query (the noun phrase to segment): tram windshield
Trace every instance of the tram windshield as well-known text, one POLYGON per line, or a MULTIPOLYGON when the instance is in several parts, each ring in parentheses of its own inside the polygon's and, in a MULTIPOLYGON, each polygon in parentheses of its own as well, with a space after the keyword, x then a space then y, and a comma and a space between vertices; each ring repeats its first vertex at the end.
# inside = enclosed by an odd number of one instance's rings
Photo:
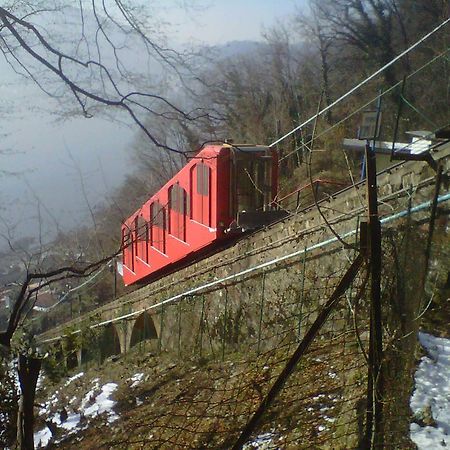
POLYGON ((272 159, 269 152, 255 152, 237 151, 235 154, 235 172, 234 176, 236 201, 236 212, 264 211, 268 206, 271 200, 272 184, 272 178, 271 174, 272 168, 272 159))

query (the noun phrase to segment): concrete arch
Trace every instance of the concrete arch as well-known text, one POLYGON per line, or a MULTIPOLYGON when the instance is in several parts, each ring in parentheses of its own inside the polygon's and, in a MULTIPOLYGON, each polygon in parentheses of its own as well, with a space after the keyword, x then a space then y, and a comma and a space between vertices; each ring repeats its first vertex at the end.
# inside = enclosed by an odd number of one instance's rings
POLYGON ((66 365, 66 366, 69 371, 72 370, 76 369, 78 366, 78 351, 76 350, 72 350, 67 354, 66 365))
POLYGON ((129 348, 133 347, 139 343, 144 341, 158 338, 157 329, 156 331, 155 325, 151 316, 146 312, 145 312, 138 316, 134 323, 132 331, 130 337, 129 348))
POLYGON ((116 355, 121 353, 121 347, 120 342, 119 335, 114 324, 110 323, 103 327, 102 332, 99 337, 100 362, 102 363, 105 359, 111 356, 116 355))
POLYGON ((92 364, 98 363, 99 361, 99 353, 100 351, 97 345, 97 343, 96 343, 91 346, 83 346, 81 349, 79 357, 80 357, 80 366, 84 364, 87 368, 88 367, 92 364))
POLYGON ((57 341, 53 343, 51 347, 51 351, 53 354, 56 362, 60 364, 65 364, 65 360, 64 356, 63 345, 62 341, 57 341))
POLYGON ((78 354, 77 343, 73 339, 69 339, 65 338, 61 343, 61 348, 65 357, 65 361, 64 362, 67 370, 75 370, 78 366, 78 354))

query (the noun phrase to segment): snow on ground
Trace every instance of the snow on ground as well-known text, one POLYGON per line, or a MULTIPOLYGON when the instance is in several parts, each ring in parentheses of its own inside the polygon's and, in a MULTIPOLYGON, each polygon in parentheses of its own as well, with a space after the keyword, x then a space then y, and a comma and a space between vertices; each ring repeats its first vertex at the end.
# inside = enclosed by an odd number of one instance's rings
MULTIPOLYGON (((47 419, 54 423, 59 427, 69 432, 64 435, 67 436, 83 428, 80 426, 81 414, 77 413, 72 413, 68 414, 67 419, 63 422, 61 422, 60 414, 57 413, 47 419)), ((51 432, 47 426, 41 430, 35 433, 34 434, 34 440, 35 448, 44 448, 48 445, 49 441, 52 436, 51 432)))
MULTIPOLYGON (((86 428, 86 424, 82 425, 82 417, 89 418, 93 418, 105 413, 108 423, 112 423, 120 417, 113 410, 115 403, 110 397, 119 385, 112 383, 107 383, 100 388, 99 379, 95 378, 92 382, 92 388, 83 398, 77 411, 68 412, 67 417, 63 422, 61 419, 61 414, 58 412, 50 416, 50 408, 56 404, 58 391, 48 400, 40 411, 40 415, 46 414, 49 416, 47 420, 52 422, 60 428, 66 431, 65 436, 75 433, 82 429, 86 428)), ((48 427, 44 428, 34 434, 34 442, 36 448, 46 448, 52 435, 48 427)), ((84 374, 82 373, 68 380, 65 385, 66 386, 75 379, 80 377, 84 374)))
POLYGON ((43 371, 40 371, 37 382, 36 386, 36 390, 39 390, 42 386, 43 385, 45 378, 45 374, 44 376, 43 371))
POLYGON ((114 383, 106 383, 102 388, 102 392, 96 396, 95 401, 91 406, 87 407, 84 411, 84 415, 87 417, 96 417, 96 416, 106 412, 108 418, 108 422, 111 423, 118 419, 118 417, 112 409, 115 403, 113 400, 110 400, 109 396, 117 389, 118 385, 114 383))
POLYGON ((450 339, 440 338, 424 333, 419 333, 419 341, 429 355, 422 358, 415 375, 415 389, 410 401, 410 405, 416 421, 410 425, 410 435, 412 440, 417 446, 419 450, 437 449, 450 447, 450 339))
POLYGON ((45 428, 39 431, 34 433, 34 444, 35 448, 45 448, 47 445, 52 435, 48 427, 45 427, 45 428))
POLYGON ((49 414, 51 407, 55 405, 58 401, 58 396, 59 390, 56 390, 54 394, 52 396, 48 401, 44 403, 39 411, 39 415, 49 414))
POLYGON ((144 376, 144 373, 137 373, 133 375, 128 381, 130 381, 133 383, 129 386, 132 388, 136 387, 142 380, 144 376))
POLYGON ((78 426, 81 418, 81 414, 77 413, 70 413, 66 419, 62 424, 60 418, 58 417, 59 420, 55 420, 53 421, 62 428, 68 431, 75 430, 78 426))
POLYGON ((252 450, 250 449, 266 450, 272 448, 272 442, 275 438, 275 434, 274 434, 270 432, 256 436, 253 440, 249 442, 244 445, 243 450, 252 450))
POLYGON ((82 377, 84 374, 84 372, 80 372, 78 373, 67 380, 65 384, 66 387, 72 382, 77 379, 82 377))

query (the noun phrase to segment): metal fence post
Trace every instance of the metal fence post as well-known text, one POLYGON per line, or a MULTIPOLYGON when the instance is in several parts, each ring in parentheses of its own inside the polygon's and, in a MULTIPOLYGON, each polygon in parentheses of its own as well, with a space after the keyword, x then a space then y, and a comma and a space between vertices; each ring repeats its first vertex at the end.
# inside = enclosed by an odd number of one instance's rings
MULTIPOLYGON (((358 215, 357 217, 355 233, 355 238, 353 254, 353 258, 357 258, 356 257, 358 253, 358 244, 360 237, 360 216, 358 215)), ((350 307, 348 308, 349 310, 350 318, 352 314, 351 301, 352 303, 354 281, 351 282, 348 292, 348 299, 350 307)), ((348 316, 345 318, 348 319, 348 316)))
POLYGON ((200 357, 202 357, 202 353, 203 337, 204 319, 204 313, 205 301, 205 297, 203 294, 202 299, 202 306, 200 322, 200 343, 199 341, 200 349, 200 357))
POLYGON ((257 352, 259 356, 260 350, 261 336, 262 328, 262 324, 264 311, 265 291, 265 282, 266 272, 263 272, 262 279, 261 297, 260 304, 260 315, 259 320, 258 337, 258 341, 257 352))
POLYGON ((303 311, 304 290, 305 284, 306 259, 307 251, 307 247, 305 246, 303 254, 302 262, 301 283, 301 288, 299 300, 298 305, 299 303, 298 324, 298 340, 302 339, 301 338, 301 326, 303 311))
POLYGON ((160 354, 162 351, 162 338, 164 323, 164 312, 165 314, 164 302, 161 306, 160 317, 160 331, 158 339, 158 353, 160 354))
POLYGON ((224 360, 225 352, 226 336, 227 328, 227 324, 228 316, 227 318, 228 310, 228 290, 229 289, 225 288, 225 295, 224 316, 223 324, 222 345, 222 361, 224 360))
POLYGON ((208 335, 210 348, 212 358, 215 358, 215 354, 214 350, 213 341, 211 333, 211 331, 207 317, 208 316, 205 316, 204 321, 206 330, 208 335))
POLYGON ((367 141, 366 148, 367 174, 366 178, 368 195, 369 229, 370 280, 370 321, 368 387, 367 397, 366 444, 368 448, 383 448, 384 443, 383 434, 383 395, 382 388, 383 384, 382 363, 382 322, 381 299, 381 226, 378 214, 376 159, 375 153, 367 141))
POLYGON ((181 299, 178 303, 178 356, 181 357, 181 311, 182 303, 181 299))

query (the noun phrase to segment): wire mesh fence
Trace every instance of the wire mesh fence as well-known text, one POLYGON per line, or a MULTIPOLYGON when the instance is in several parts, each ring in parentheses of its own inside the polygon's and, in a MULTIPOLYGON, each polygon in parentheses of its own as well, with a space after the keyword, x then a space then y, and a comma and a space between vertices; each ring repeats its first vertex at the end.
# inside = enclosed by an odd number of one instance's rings
MULTIPOLYGON (((119 353, 127 340, 128 358, 149 354, 171 360, 176 369, 161 372, 147 388, 145 411, 130 426, 124 418, 123 427, 131 426, 134 432, 125 439, 111 438, 106 446, 118 448, 233 448, 255 413, 263 406, 263 413, 245 441, 244 448, 290 449, 301 448, 366 448, 369 383, 368 353, 370 340, 368 270, 365 264, 349 283, 310 345, 302 354, 293 371, 286 376, 282 388, 269 404, 267 396, 314 324, 359 253, 360 234, 356 230, 346 238, 348 246, 344 247, 338 240, 323 249, 301 251, 278 263, 182 297, 175 302, 163 303, 168 294, 157 290, 152 300, 156 306, 140 314, 128 316, 129 306, 125 304, 119 312, 126 318, 96 328, 84 327, 70 339, 64 339, 62 347, 67 366, 76 367, 75 353, 79 351, 83 367, 101 364, 106 358, 119 353)), ((430 304, 425 298, 436 299, 436 286, 445 286, 448 266, 448 212, 443 204, 439 213, 428 262, 426 248, 429 231, 429 207, 413 214, 410 203, 408 212, 383 226, 383 269, 381 286, 383 307, 383 408, 382 431, 384 448, 413 448, 409 438, 410 415, 409 398, 413 385, 412 375, 417 331, 430 304)), ((240 271, 247 262, 236 260, 240 271)), ((406 196, 400 203, 402 208, 409 204, 406 196)), ((94 316, 92 320, 95 324, 103 319, 94 316)), ((371 448, 382 447, 376 442, 371 448)))
MULTIPOLYGON (((200 295, 186 297, 177 303, 165 306, 151 316, 159 337, 149 340, 161 355, 169 355, 178 369, 175 375, 166 372, 150 389, 158 392, 138 423, 133 425, 133 437, 108 441, 109 446, 117 448, 233 448, 255 412, 263 407, 263 413, 242 448, 292 449, 309 448, 368 448, 367 436, 368 350, 370 336, 367 267, 363 266, 349 283, 318 332, 293 369, 285 378, 282 388, 269 404, 267 396, 314 324, 355 258, 355 250, 336 247, 325 259, 312 253, 232 285, 226 285, 200 295), (160 392, 161 383, 168 386, 160 392)), ((420 222, 409 223, 405 221, 401 227, 385 231, 382 245, 384 258, 382 285, 384 342, 383 355, 383 448, 414 448, 409 439, 410 414, 409 397, 413 385, 412 372, 420 312, 423 308, 420 275, 424 262, 424 245, 426 232, 420 222)), ((137 351, 148 352, 150 347, 143 345, 137 351)), ((441 249, 434 257, 441 258, 441 249)))
MULTIPOLYGON (((409 439, 409 396, 413 386, 412 374, 417 331, 423 316, 432 303, 423 304, 423 298, 432 298, 438 284, 445 285, 445 270, 438 269, 441 260, 448 261, 448 233, 446 222, 439 224, 440 230, 433 238, 433 251, 427 255, 426 244, 429 233, 427 216, 411 217, 412 198, 418 183, 402 182, 403 197, 391 192, 381 194, 382 210, 407 210, 406 214, 396 219, 395 227, 383 229, 383 268, 381 288, 383 309, 382 416, 382 442, 368 442, 368 399, 371 395, 368 358, 370 338, 368 270, 365 264, 350 282, 291 371, 283 375, 293 356, 304 341, 357 256, 358 230, 346 239, 346 247, 337 241, 324 250, 298 252, 297 256, 239 279, 225 282, 167 303, 158 303, 159 295, 164 301, 164 293, 155 292, 151 301, 159 306, 105 328, 80 332, 81 342, 103 350, 89 358, 98 364, 124 346, 113 328, 122 326, 135 352, 169 355, 177 366, 176 373, 162 373, 149 389, 151 401, 127 438, 111 439, 107 446, 113 448, 203 448, 226 449, 233 448, 256 412, 263 410, 256 425, 249 431, 243 447, 272 449, 331 448, 335 449, 368 448, 414 448, 409 439), (269 403, 266 398, 282 375, 284 384, 269 403), (401 208, 390 204, 394 195, 401 208), (130 332, 127 320, 136 324, 130 332)), ((357 101, 350 99, 351 113, 331 124, 321 118, 314 137, 316 150, 342 148, 343 137, 357 126, 356 116, 382 94, 390 117, 382 138, 393 142, 412 125, 434 132, 450 123, 448 104, 433 101, 440 89, 425 90, 424 81, 433 79, 443 87, 448 80, 448 53, 447 47, 411 71, 404 80, 380 95, 374 84, 368 85, 357 101)), ((311 140, 304 139, 308 130, 304 131, 292 152, 282 154, 281 167, 287 176, 282 182, 282 195, 295 186, 294 195, 279 199, 282 206, 293 211, 342 189, 343 179, 328 180, 326 170, 329 166, 341 167, 347 183, 353 185, 358 178, 360 158, 341 152, 327 152, 319 158, 311 149, 311 140), (294 185, 295 179, 307 183, 307 189, 294 185), (311 178, 311 170, 321 178, 320 183, 311 178), (306 149, 309 160, 303 164, 306 149)), ((235 264, 245 266, 251 251, 236 257, 235 264)), ((347 107, 340 105, 332 111, 335 118, 342 116, 347 107)), ((298 237, 294 235, 275 245, 285 245, 298 237)), ((217 267, 209 267, 211 275, 217 267)), ((341 215, 351 215, 346 209, 341 215)))
MULTIPOLYGON (((262 272, 244 282, 187 298, 177 304, 167 305, 152 317, 159 330, 157 345, 159 352, 167 351, 183 360, 194 360, 204 368, 195 375, 191 388, 181 393, 176 389, 154 409, 154 415, 147 415, 141 427, 151 434, 151 438, 131 439, 126 445, 147 445, 153 448, 230 448, 244 426, 260 404, 327 301, 351 262, 351 254, 346 250, 336 249, 334 271, 325 274, 317 266, 314 255, 303 257, 275 270, 262 272)), ((360 324, 355 335, 355 323, 352 313, 360 300, 362 285, 365 276, 363 270, 352 282, 344 296, 286 383, 280 396, 264 415, 253 441, 270 441, 268 448, 311 448, 339 438, 342 448, 357 447, 363 421, 366 369, 364 348, 367 344, 367 319, 360 324)), ((110 443, 120 448, 125 442, 110 443)))

